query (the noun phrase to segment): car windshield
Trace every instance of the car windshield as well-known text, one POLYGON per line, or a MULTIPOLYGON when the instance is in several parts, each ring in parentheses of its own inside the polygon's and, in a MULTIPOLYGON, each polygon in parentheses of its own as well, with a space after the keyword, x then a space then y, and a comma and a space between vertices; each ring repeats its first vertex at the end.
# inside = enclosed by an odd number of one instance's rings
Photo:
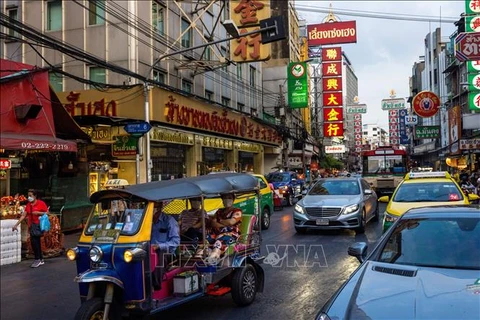
POLYGON ((395 195, 393 201, 396 202, 438 202, 459 201, 464 199, 461 192, 453 182, 429 182, 427 183, 404 183, 400 186, 395 195))
POLYGON ((117 230, 124 235, 132 235, 137 232, 142 222, 147 202, 143 201, 132 201, 128 199, 122 200, 105 200, 95 205, 92 210, 85 233, 88 234, 93 234, 97 230, 117 230))
POLYGON ((283 174, 271 174, 267 176, 267 180, 269 183, 280 182, 288 182, 289 180, 289 174, 285 174, 287 173, 283 174))
POLYGON ((315 184, 309 192, 308 195, 356 195, 360 194, 360 190, 358 182, 355 180, 321 180, 315 184))
POLYGON ((407 219, 400 222, 388 239, 385 246, 381 252, 379 261, 388 263, 432 267, 436 267, 466 269, 480 269, 480 218, 445 218, 443 219, 407 219))

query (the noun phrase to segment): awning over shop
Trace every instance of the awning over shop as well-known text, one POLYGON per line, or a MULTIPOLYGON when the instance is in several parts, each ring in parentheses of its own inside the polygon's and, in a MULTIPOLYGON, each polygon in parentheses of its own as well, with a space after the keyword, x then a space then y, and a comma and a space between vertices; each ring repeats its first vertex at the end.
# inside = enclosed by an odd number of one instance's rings
POLYGON ((61 105, 49 85, 48 70, 41 69, 12 61, 0 59, 0 90, 2 94, 0 98, 0 148, 10 150, 37 150, 67 152, 77 152, 77 139, 89 141, 89 137, 85 134, 61 105))
POLYGON ((77 152, 77 144, 75 141, 67 140, 60 139, 52 136, 46 135, 30 135, 11 133, 6 133, 2 132, 0 136, 0 142, 1 148, 9 150, 32 150, 60 152, 77 152))

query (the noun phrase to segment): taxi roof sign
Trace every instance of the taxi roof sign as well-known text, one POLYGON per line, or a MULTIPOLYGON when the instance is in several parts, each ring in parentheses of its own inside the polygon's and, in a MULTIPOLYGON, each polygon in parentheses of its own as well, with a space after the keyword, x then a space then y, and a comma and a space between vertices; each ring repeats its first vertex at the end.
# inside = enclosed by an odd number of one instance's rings
POLYGON ((411 172, 406 175, 405 180, 413 179, 430 178, 445 178, 450 179, 451 177, 449 173, 447 172, 411 172))
POLYGON ((106 188, 117 188, 127 186, 129 185, 128 181, 124 179, 111 179, 107 181, 104 186, 106 188))

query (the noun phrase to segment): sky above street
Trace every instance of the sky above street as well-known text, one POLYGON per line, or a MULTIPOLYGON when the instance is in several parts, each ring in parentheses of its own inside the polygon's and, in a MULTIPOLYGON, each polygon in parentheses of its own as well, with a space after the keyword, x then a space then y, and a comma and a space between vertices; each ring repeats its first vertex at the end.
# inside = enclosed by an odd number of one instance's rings
MULTIPOLYGON (((301 1, 295 0, 296 7, 305 6, 326 9, 332 4, 333 12, 341 22, 355 20, 357 28, 357 44, 341 44, 343 50, 351 62, 358 78, 359 94, 360 103, 367 104, 367 114, 363 114, 363 124, 377 124, 388 130, 387 111, 381 110, 381 100, 389 98, 390 90, 394 89, 399 97, 407 97, 409 93, 409 80, 414 62, 419 61, 419 57, 424 55, 424 40, 429 30, 433 31, 440 26, 440 17, 458 20, 465 9, 465 1, 301 1), (435 22, 404 21, 355 16, 349 16, 335 12, 335 9, 342 10, 352 10, 357 13, 370 12, 400 16, 411 15, 427 16, 436 18, 435 22)), ((321 23, 328 13, 309 12, 297 9, 300 19, 306 20, 307 25, 321 23)), ((456 27, 450 22, 441 24, 443 38, 447 39, 454 32, 456 27)))

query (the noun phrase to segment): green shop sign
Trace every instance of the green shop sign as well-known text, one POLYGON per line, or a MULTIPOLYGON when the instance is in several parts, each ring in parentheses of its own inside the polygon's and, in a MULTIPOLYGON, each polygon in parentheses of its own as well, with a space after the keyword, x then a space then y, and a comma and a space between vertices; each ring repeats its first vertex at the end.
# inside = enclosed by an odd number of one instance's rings
POLYGON ((476 15, 474 15, 465 17, 465 31, 468 32, 476 32, 480 31, 480 15, 478 14, 476 15))
POLYGON ((468 77, 468 81, 469 91, 476 91, 480 90, 480 73, 476 73, 478 74, 469 74, 468 77))
POLYGON ((467 69, 469 74, 479 74, 480 72, 480 61, 478 60, 474 61, 467 61, 467 69))
POLYGON ((129 135, 118 135, 120 136, 115 136, 112 138, 116 141, 115 142, 112 146, 112 155, 117 157, 120 156, 129 156, 136 155, 137 149, 137 138, 129 135))
POLYGON ((478 91, 474 91, 476 92, 469 92, 468 94, 469 106, 469 110, 477 112, 480 112, 480 92, 478 91))
POLYGON ((308 87, 307 66, 305 62, 293 62, 288 65, 287 77, 288 85, 288 104, 292 109, 299 108, 304 108, 308 107, 308 87))
POLYGON ((440 126, 416 126, 415 129, 415 138, 418 139, 440 138, 440 126))
POLYGON ((465 12, 467 16, 469 15, 480 14, 480 4, 478 0, 466 0, 465 3, 466 7, 465 8, 465 12))
POLYGON ((349 114, 358 114, 356 113, 366 114, 367 112, 367 105, 365 104, 357 104, 359 105, 355 105, 347 106, 346 109, 346 113, 349 114))
POLYGON ((387 110, 404 109, 405 107, 405 99, 403 98, 396 98, 392 99, 383 99, 381 103, 381 106, 382 110, 387 110))

